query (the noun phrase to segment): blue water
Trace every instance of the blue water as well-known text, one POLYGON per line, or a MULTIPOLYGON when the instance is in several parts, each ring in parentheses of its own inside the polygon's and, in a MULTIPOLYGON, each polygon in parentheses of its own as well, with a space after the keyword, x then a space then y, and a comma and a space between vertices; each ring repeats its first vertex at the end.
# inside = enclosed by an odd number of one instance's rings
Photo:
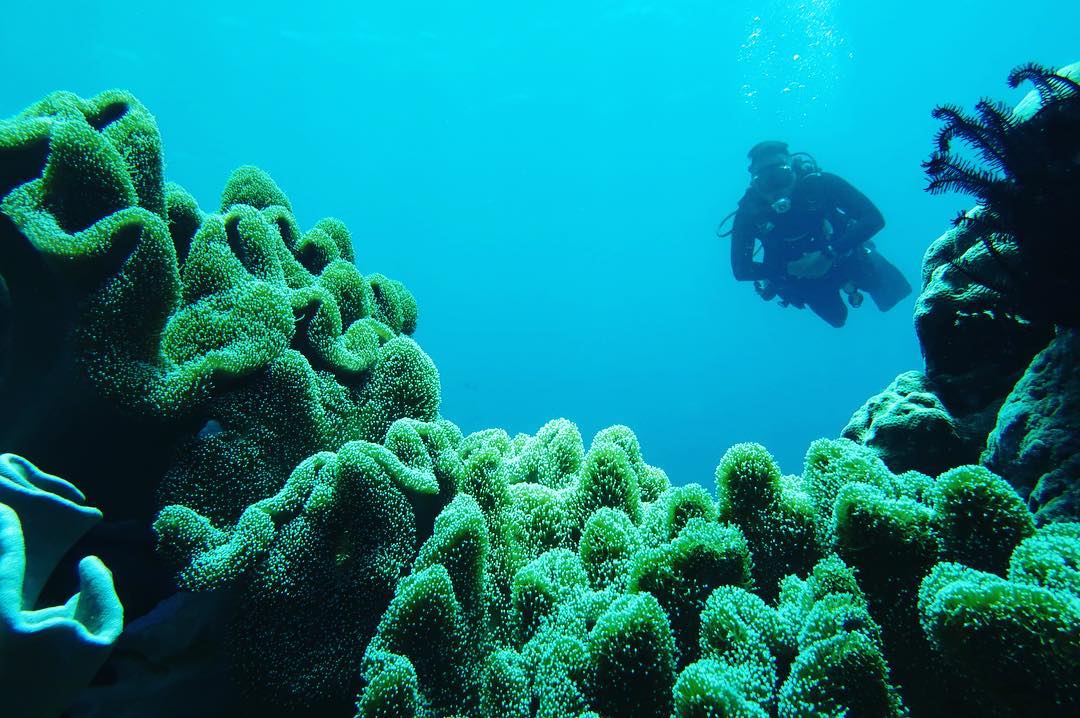
POLYGON ((468 431, 493 426, 531 433, 553 416, 573 419, 587 437, 606 425, 624 422, 637 431, 649 462, 664 467, 676 483, 709 482, 720 455, 735 441, 766 443, 788 472, 797 472, 809 441, 838 433, 854 409, 901 371, 922 366, 911 318, 914 297, 884 316, 867 303, 838 331, 808 313, 762 302, 748 285, 732 281, 725 244, 712 233, 746 186, 745 151, 761 138, 786 139, 868 193, 888 220, 876 243, 917 285, 921 255, 964 201, 926 196, 920 164, 932 147, 931 106, 946 101, 970 106, 982 95, 1018 100, 1003 82, 1010 68, 1030 59, 1056 67, 1079 59, 1080 5, 1039 0, 871 3, 852 0, 627 2, 612 0, 548 0, 544 3, 397 1, 366 9, 366 3, 67 2, 6 6, 0 26, 0 63, 6 68, 0 115, 11 115, 53 89, 89 95, 113 86, 133 90, 156 116, 165 141, 168 179, 181 183, 211 210, 231 169, 247 162, 266 168, 289 195, 303 227, 328 214, 344 219, 353 232, 360 269, 404 280, 421 305, 417 339, 441 369, 445 415, 468 431))

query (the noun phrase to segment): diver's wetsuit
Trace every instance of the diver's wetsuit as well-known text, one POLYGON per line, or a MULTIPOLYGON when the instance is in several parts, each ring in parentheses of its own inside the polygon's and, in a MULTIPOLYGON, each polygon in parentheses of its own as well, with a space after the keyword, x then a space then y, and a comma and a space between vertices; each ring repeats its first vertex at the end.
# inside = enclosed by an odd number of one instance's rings
POLYGON ((776 212, 768 198, 754 188, 749 188, 739 203, 732 230, 731 261, 735 279, 739 281, 768 280, 782 300, 799 307, 808 306, 825 321, 837 328, 845 323, 848 310, 839 291, 848 282, 869 293, 880 310, 887 311, 912 291, 910 285, 895 267, 866 242, 885 226, 881 213, 868 198, 839 176, 820 171, 800 178, 791 192, 791 206, 787 212, 776 212), (810 252, 829 249, 836 255, 833 265, 824 276, 812 279, 794 278, 787 273, 787 264, 810 252), (754 260, 755 240, 760 241, 764 252, 761 262, 754 260))

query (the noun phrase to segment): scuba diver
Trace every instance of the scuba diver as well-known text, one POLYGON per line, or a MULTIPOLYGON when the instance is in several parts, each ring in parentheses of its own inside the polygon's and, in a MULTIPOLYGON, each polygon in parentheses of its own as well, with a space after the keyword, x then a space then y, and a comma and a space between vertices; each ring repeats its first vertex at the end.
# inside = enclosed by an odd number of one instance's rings
POLYGON ((735 210, 720 224, 719 237, 731 236, 731 265, 736 281, 753 281, 758 294, 767 301, 779 296, 782 306, 807 307, 833 327, 843 327, 848 313, 841 291, 854 309, 862 304, 864 290, 881 311, 888 311, 911 292, 911 286, 896 267, 879 254, 869 240, 884 227, 884 218, 872 202, 843 178, 820 170, 812 157, 805 153, 790 153, 785 142, 767 141, 755 145, 749 152, 751 183, 735 210), (723 232, 723 226, 734 216, 731 231, 723 232), (758 243, 764 256, 756 262, 758 243))

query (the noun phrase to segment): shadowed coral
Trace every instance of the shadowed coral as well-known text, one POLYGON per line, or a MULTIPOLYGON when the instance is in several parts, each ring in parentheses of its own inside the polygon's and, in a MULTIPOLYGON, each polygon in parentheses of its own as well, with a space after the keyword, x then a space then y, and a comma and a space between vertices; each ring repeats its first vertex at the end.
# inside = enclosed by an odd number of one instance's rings
POLYGON ((1072 714, 1080 704, 1080 594, 1076 592, 1075 568, 1077 524, 1063 524, 1042 529, 1017 547, 1007 579, 954 563, 939 563, 922 583, 919 594, 919 608, 922 625, 935 652, 944 660, 944 667, 967 701, 973 701, 983 715, 1050 714, 1072 714))
POLYGON ((455 597, 451 580, 445 568, 437 563, 401 580, 393 600, 382 619, 364 658, 363 673, 370 685, 377 685, 388 665, 397 673, 403 660, 413 667, 418 680, 421 715, 433 710, 438 714, 452 713, 455 706, 468 704, 466 698, 470 684, 465 675, 469 667, 464 659, 464 637, 461 632, 460 605, 455 597))
POLYGON ((538 484, 520 483, 510 485, 509 490, 511 505, 507 517, 523 560, 527 562, 551 549, 572 547, 571 524, 567 509, 567 500, 564 494, 538 484))
POLYGON ((483 690, 481 697, 481 715, 485 718, 530 718, 529 678, 522 666, 520 656, 512 650, 499 650, 488 658, 484 669, 483 690))
POLYGON ((585 458, 581 477, 573 490, 571 501, 572 528, 579 534, 589 516, 599 508, 606 507, 622 510, 636 524, 640 523, 642 514, 638 475, 631 462, 631 458, 618 442, 599 443, 595 441, 585 458))
POLYGON ((914 469, 934 475, 957 465, 974 461, 978 450, 962 437, 956 421, 948 411, 922 372, 910 371, 899 375, 879 394, 869 399, 851 418, 840 434, 844 437, 871 448, 893 472, 900 473, 914 469))
POLYGON ((680 718, 711 718, 715 716, 723 716, 731 718, 767 718, 768 712, 746 695, 748 686, 754 680, 739 668, 706 658, 688 666, 680 674, 674 688, 674 715, 680 718))
POLYGON ((513 482, 529 482, 541 484, 558 490, 568 485, 580 470, 584 459, 584 449, 581 435, 576 425, 564 419, 556 419, 544 425, 535 436, 528 439, 512 465, 513 482))
MULTIPOLYGON (((489 527, 489 559, 502 554, 519 567, 512 579, 490 559, 483 574, 490 599, 479 612, 466 608, 469 599, 455 594, 454 636, 470 636, 471 624, 490 627, 475 640, 457 639, 456 678, 478 697, 454 699, 451 712, 490 715, 495 711, 562 718, 594 711, 599 715, 711 715, 720 710, 736 715, 904 715, 909 694, 916 714, 933 714, 934 705, 961 712, 919 623, 918 585, 947 550, 987 554, 993 536, 1013 546, 1000 527, 1024 525, 1023 507, 1002 480, 976 467, 959 468, 936 481, 915 471, 895 476, 868 449, 848 441, 821 441, 811 448, 803 477, 782 477, 766 450, 754 445, 733 446, 718 470, 719 511, 701 486, 668 489, 649 505, 637 498, 641 519, 637 525, 624 511, 626 492, 599 490, 604 486, 626 486, 636 474, 620 442, 595 440, 590 451, 610 459, 616 471, 595 473, 618 480, 589 484, 588 463, 560 489, 529 482, 506 484, 533 438, 487 430, 462 439, 457 445, 463 465, 460 487, 480 489, 484 502, 458 496, 436 525, 474 527, 459 536, 478 536, 482 525, 489 527), (726 515, 753 527, 747 517, 767 517, 792 498, 802 507, 804 543, 820 553, 820 538, 836 553, 794 573, 777 567, 777 604, 769 605, 753 579, 754 553, 736 525, 716 523, 726 515), (581 511, 582 496, 599 495, 575 548, 570 527, 581 511), (499 631, 498 621, 509 621, 514 631, 499 631)), ((1067 565, 1047 559, 1042 545, 1073 546, 1072 533, 1033 536, 1023 553, 1027 572, 1070 582, 1067 565)), ((428 687, 419 680, 420 704, 434 706, 429 696, 442 694, 442 677, 428 687)), ((438 527, 420 554, 444 555, 438 527)), ((480 575, 470 568, 468 585, 476 585, 480 575)), ((783 561, 760 550, 761 561, 783 561)), ((380 686, 371 673, 369 692, 380 686)))
POLYGON ((929 179, 928 192, 962 191, 974 196, 980 203, 980 212, 960 216, 956 223, 974 231, 999 271, 997 277, 987 276, 958 259, 953 267, 1000 296, 1004 306, 1026 317, 1076 327, 1080 322, 1074 303, 1059 301, 1075 280, 1074 269, 1079 258, 1073 243, 1061 240, 1069 235, 1074 221, 1072 203, 1079 189, 1074 160, 1080 148, 1077 131, 1080 127, 1080 64, 1056 72, 1032 63, 1015 68, 1007 80, 1012 88, 1029 82, 1036 89, 1016 110, 985 99, 978 103, 972 116, 953 106, 939 106, 932 114, 944 123, 936 138, 937 149, 924 165, 929 179), (971 161, 952 151, 956 142, 968 145, 978 159, 971 161))
POLYGON ((981 463, 1008 480, 1030 507, 1040 522, 1080 519, 1080 432, 1075 431, 1080 419, 1075 399, 1080 393, 1080 334, 1075 330, 1061 331, 1046 348, 1035 357, 1007 397, 998 414, 996 425, 987 440, 981 463))
POLYGON ((514 613, 522 642, 527 642, 548 618, 554 615, 559 605, 576 593, 585 589, 588 584, 588 578, 581 561, 575 553, 564 549, 556 549, 543 554, 518 572, 514 579, 512 591, 514 613))
POLYGON ((692 518, 701 518, 707 521, 715 521, 717 517, 717 509, 712 497, 705 488, 698 484, 672 487, 663 492, 656 500, 649 505, 645 513, 642 526, 643 533, 650 544, 657 545, 671 540, 681 531, 692 518))
POLYGON ((357 718, 411 718, 421 715, 421 701, 417 676, 412 664, 408 659, 392 654, 383 654, 371 663, 378 663, 379 669, 368 685, 357 705, 357 718))
POLYGON ((630 428, 622 425, 616 425, 600 431, 591 442, 593 448, 603 444, 614 444, 624 451, 631 467, 637 477, 637 482, 641 500, 647 502, 655 501, 671 484, 666 475, 661 469, 648 465, 644 460, 640 444, 636 436, 630 428))
POLYGON ((220 208, 222 212, 226 212, 235 205, 246 205, 260 210, 275 205, 281 206, 290 211, 292 208, 287 197, 268 174, 257 167, 245 165, 233 171, 227 181, 221 197, 220 208))
POLYGON ((435 522, 433 534, 423 545, 414 563, 414 572, 435 564, 440 564, 445 567, 454 585, 455 595, 466 611, 478 609, 485 593, 485 571, 489 548, 489 535, 484 517, 474 499, 466 494, 459 494, 439 515, 435 522))
POLYGON ((586 684, 590 669, 589 660, 589 649, 582 637, 566 634, 554 627, 550 627, 539 636, 525 649, 536 654, 532 692, 537 718, 555 718, 577 715, 589 707, 590 702, 586 694, 587 688, 586 684))
POLYGON ((869 716, 902 716, 904 712, 898 697, 888 681, 888 669, 879 649, 865 634, 856 631, 840 633, 828 639, 814 643, 800 653, 780 691, 778 713, 783 718, 830 716, 835 717, 860 715, 869 716))
MULTIPOLYGON (((0 379, 0 407, 8 416, 0 441, 56 465, 95 495, 112 518, 146 521, 164 504, 157 528, 187 587, 236 589, 237 599, 227 641, 233 669, 253 705, 277 709, 346 705, 357 688, 356 664, 400 573, 414 558, 417 539, 430 533, 435 515, 457 488, 461 469, 443 429, 417 431, 426 464, 397 436, 386 442, 419 464, 403 463, 387 448, 348 443, 357 440, 383 442, 398 419, 438 424, 439 376, 432 362, 406 334, 416 327, 416 303, 401 283, 376 275, 364 277, 352 265, 351 238, 342 223, 327 219, 301 235, 284 194, 268 175, 253 167, 241 168, 227 181, 219 213, 204 213, 182 188, 162 182, 160 144, 153 118, 132 98, 117 92, 88 100, 59 93, 0 126, 0 148, 12 161, 1 170, 0 268, 7 293, 4 324, 21 350, 0 379), (364 528, 348 517, 364 505, 363 491, 377 505, 364 528), (124 469, 101 469, 100 454, 124 452, 124 469)), ((117 576, 118 585, 137 586, 139 576, 117 576)))
POLYGON ((872 450, 846 439, 820 439, 811 443, 805 456, 801 486, 813 503, 823 541, 827 538, 828 530, 827 524, 831 523, 833 504, 841 488, 849 483, 861 483, 879 487, 889 486, 891 474, 883 462, 872 450))
POLYGON ((1080 524, 1071 522, 1048 525, 1038 530, 1033 536, 1026 539, 1013 551, 1007 575, 1013 580, 1025 584, 1042 586, 1048 589, 1066 591, 1080 596, 1080 524))
MULTIPOLYGON (((1033 519, 1009 484, 982 467, 966 466, 950 470, 931 482, 917 474, 893 475, 876 471, 860 474, 871 482, 855 481, 842 486, 834 501, 830 531, 833 550, 857 571, 859 585, 864 589, 874 618, 884 628, 882 649, 914 710, 921 713, 934 705, 952 705, 956 694, 950 696, 939 672, 931 670, 930 648, 919 625, 918 587, 936 563, 950 558, 1004 574, 1011 551, 1033 530, 1033 519)), ((958 704, 948 710, 962 710, 958 704)))
POLYGON ((592 674, 591 689, 595 706, 601 715, 666 715, 671 712, 673 687, 675 681, 674 664, 675 650, 668 618, 658 602, 650 594, 642 593, 617 599, 599 619, 588 637, 592 659, 592 674))
POLYGON ((891 602, 906 589, 915 585, 938 559, 939 541, 934 529, 934 514, 931 509, 907 498, 891 498, 878 488, 864 484, 856 483, 843 487, 836 500, 834 514, 834 547, 841 558, 858 570, 860 583, 870 595, 891 602))
POLYGON ((710 596, 701 615, 700 652, 704 660, 712 662, 709 671, 711 683, 721 678, 723 683, 722 702, 727 703, 736 695, 749 705, 759 709, 772 710, 778 677, 777 655, 783 653, 778 615, 757 596, 743 589, 731 586, 717 588, 710 596))
POLYGON ((50 462, 94 494, 113 518, 145 520, 154 512, 159 481, 164 479, 164 503, 191 503, 195 509, 232 522, 248 504, 276 493, 298 462, 319 450, 336 450, 350 439, 379 440, 397 418, 435 419, 439 400, 438 375, 428 357, 402 335, 416 328, 416 303, 403 285, 379 276, 363 277, 352 266, 351 238, 339 220, 321 220, 311 232, 327 239, 328 260, 311 271, 303 265, 302 238, 284 194, 264 172, 250 166, 237 170, 226 185, 219 214, 204 214, 182 188, 162 181, 160 141, 153 118, 132 96, 113 91, 88 100, 59 92, 0 125, 0 150, 7 159, 0 173, 0 266, 7 297, 5 312, 10 340, 20 349, 0 380, 0 407, 11 417, 0 437, 5 445, 50 462), (91 457, 116 445, 122 436, 134 479, 122 482, 97 470, 91 457), (230 484, 228 492, 209 487, 207 477, 230 484), (42 417, 61 415, 69 421, 45 422, 42 417))
POLYGON ((778 716, 854 715, 879 716, 898 716, 906 714, 899 695, 891 680, 889 667, 883 654, 880 629, 870 614, 869 607, 852 570, 834 556, 820 561, 805 581, 792 575, 784 580, 778 610, 781 650, 798 648, 778 695, 778 716))

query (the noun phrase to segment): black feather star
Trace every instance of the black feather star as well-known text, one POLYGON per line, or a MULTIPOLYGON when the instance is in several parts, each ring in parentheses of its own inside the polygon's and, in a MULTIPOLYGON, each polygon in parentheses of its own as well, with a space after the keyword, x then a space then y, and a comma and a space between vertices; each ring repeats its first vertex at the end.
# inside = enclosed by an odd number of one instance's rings
POLYGON ((1003 103, 982 99, 971 114, 954 105, 942 105, 933 110, 933 117, 944 124, 935 137, 936 149, 923 165, 929 179, 927 190, 932 193, 958 192, 972 196, 980 206, 977 212, 960 215, 954 223, 962 232, 971 232, 997 268, 1000 278, 992 279, 957 257, 950 264, 973 282, 997 293, 1011 312, 1030 320, 1080 327, 1080 298, 1072 296, 1080 282, 1080 84, 1071 78, 1033 63, 1014 68, 1007 81, 1011 87, 1033 84, 1039 100, 1038 108, 1027 117, 1019 117, 1003 103), (970 150, 963 159, 953 150, 958 142, 970 150), (1002 247, 1010 248, 1008 259, 1002 247))

